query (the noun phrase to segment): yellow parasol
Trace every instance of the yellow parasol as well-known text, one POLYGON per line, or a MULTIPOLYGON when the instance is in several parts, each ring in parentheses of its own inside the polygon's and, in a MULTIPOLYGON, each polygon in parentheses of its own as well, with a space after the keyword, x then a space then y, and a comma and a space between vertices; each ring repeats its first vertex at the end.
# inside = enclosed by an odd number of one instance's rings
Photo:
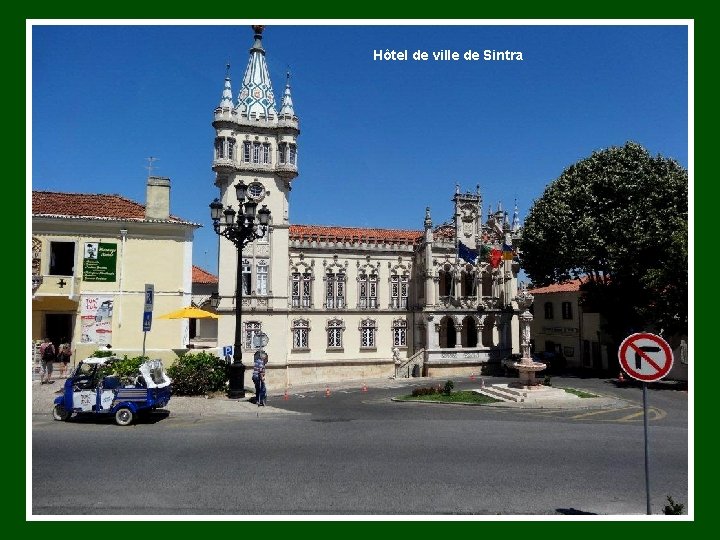
POLYGON ((157 317, 157 319, 178 319, 187 318, 191 319, 198 318, 210 318, 219 319, 218 315, 193 306, 189 306, 157 317))

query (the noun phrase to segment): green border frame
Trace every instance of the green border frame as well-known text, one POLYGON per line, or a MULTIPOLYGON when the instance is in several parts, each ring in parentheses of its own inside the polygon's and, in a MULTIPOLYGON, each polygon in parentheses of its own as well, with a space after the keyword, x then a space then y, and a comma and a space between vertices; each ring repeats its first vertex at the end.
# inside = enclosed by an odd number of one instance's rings
MULTIPOLYGON (((240 535, 255 534, 312 535, 358 531, 362 534, 431 535, 457 531, 480 534, 507 532, 541 534, 556 532, 596 536, 614 534, 685 534, 710 523, 711 485, 717 467, 708 459, 709 445, 696 444, 694 469, 704 473, 695 480, 694 499, 694 521, 673 522, 661 521, 592 521, 590 529, 585 521, 479 521, 469 520, 411 521, 407 515, 400 521, 385 522, 353 520, 345 521, 275 521, 249 522, 222 521, 200 522, 143 522, 144 531, 184 535, 203 532, 209 526, 215 531, 240 535), (350 528, 347 523, 363 524, 361 528, 350 528)), ((288 6, 266 5, 259 19, 423 19, 427 22, 449 19, 673 19, 694 20, 695 109, 705 112, 695 123, 694 137, 699 141, 708 140, 700 136, 709 132, 714 109, 702 107, 708 100, 710 89, 708 69, 704 72, 696 66, 712 68, 709 17, 688 2, 672 5, 643 4, 612 0, 599 5, 561 2, 523 6, 498 3, 456 8, 463 15, 438 17, 437 7, 413 8, 410 17, 406 6, 375 2, 365 3, 361 9, 312 7, 304 2, 295 2, 288 6)), ((120 6, 64 4, 21 6, 22 18, 9 17, 5 33, 8 46, 26 42, 26 19, 164 19, 218 19, 220 3, 209 7, 188 7, 164 2, 120 6)), ((11 530, 30 529, 58 534, 71 531, 63 521, 26 521, 26 469, 11 464, 25 462, 32 448, 13 443, 6 448, 6 473, 12 486, 3 513, 11 530)), ((18 159, 7 159, 12 174, 4 186, 11 196, 7 201, 25 200, 26 213, 22 218, 17 204, 6 204, 7 221, 25 218, 27 231, 22 241, 15 235, 7 235, 7 241, 23 265, 8 265, 5 270, 6 283, 26 282, 27 264, 28 239, 30 234, 28 186, 21 190, 15 177, 27 172, 18 159)), ((694 183, 694 231, 701 239, 714 229, 708 219, 714 212, 711 208, 714 192, 708 180, 694 183)), ((16 93, 15 84, 6 84, 6 114, 24 128, 19 130, 8 130, 7 156, 14 156, 19 133, 28 136, 23 110, 13 104, 24 101, 16 93)), ((690 384, 690 397, 695 403, 695 425, 705 425, 701 420, 712 421, 708 377, 700 377, 700 385, 690 384)), ((6 48, 6 81, 25 78, 25 55, 15 55, 13 46, 6 48)), ((709 310, 695 304, 691 317, 695 331, 694 360, 706 348, 700 337, 710 330, 710 317, 695 322, 695 315, 709 310)), ((26 439, 26 417, 6 409, 5 418, 11 441, 26 439)), ((8 375, 17 380, 26 380, 24 362, 12 362, 8 357, 8 375)), ((700 176, 703 160, 697 159, 693 168, 693 156, 700 155, 691 143, 689 162, 692 178, 700 176)), ((16 305, 15 298, 27 308, 27 293, 18 293, 19 287, 9 286, 10 298, 6 305, 16 305)), ((12 389, 9 401, 25 400, 25 391, 12 389)), ((16 335, 11 322, 9 335, 16 335)), ((227 4, 227 10, 234 11, 232 5, 227 4)), ((691 251, 694 264, 694 241, 691 251)), ((26 313, 26 326, 31 314, 26 313)))

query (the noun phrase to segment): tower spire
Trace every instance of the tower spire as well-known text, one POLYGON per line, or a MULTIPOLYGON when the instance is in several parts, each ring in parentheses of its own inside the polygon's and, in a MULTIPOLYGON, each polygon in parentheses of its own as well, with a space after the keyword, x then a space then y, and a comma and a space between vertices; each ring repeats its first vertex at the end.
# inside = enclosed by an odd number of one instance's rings
POLYGON ((226 63, 226 76, 225 78, 221 101, 218 108, 227 109, 233 109, 233 103, 231 86, 230 71, 230 63, 226 63))
POLYGON ((514 232, 519 230, 520 226, 519 213, 517 204, 517 200, 515 199, 513 218, 512 225, 512 229, 514 232))
POLYGON ((294 117, 295 113, 291 94, 290 79, 290 73, 288 70, 286 81, 286 85, 284 93, 280 112, 280 116, 287 117, 294 117))
POLYGON ((261 25, 253 25, 255 42, 249 51, 250 56, 239 93, 237 107, 238 111, 243 117, 269 120, 277 116, 274 94, 265 58, 265 51, 262 45, 262 33, 265 27, 261 25))

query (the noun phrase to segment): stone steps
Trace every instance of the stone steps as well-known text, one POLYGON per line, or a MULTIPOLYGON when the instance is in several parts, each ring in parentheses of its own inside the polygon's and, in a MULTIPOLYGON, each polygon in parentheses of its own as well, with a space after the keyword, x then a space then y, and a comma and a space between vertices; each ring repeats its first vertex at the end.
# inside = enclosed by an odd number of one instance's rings
POLYGON ((495 384, 472 390, 475 392, 504 401, 523 402, 556 401, 573 401, 580 398, 561 389, 554 388, 541 385, 532 388, 514 387, 504 384, 495 384))

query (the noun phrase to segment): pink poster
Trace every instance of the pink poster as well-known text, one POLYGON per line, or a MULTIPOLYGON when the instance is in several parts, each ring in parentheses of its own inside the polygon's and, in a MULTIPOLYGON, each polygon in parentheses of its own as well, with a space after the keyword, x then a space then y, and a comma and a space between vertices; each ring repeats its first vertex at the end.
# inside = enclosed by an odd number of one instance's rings
POLYGON ((112 327, 113 297, 106 295, 99 295, 95 296, 83 296, 81 300, 81 343, 95 343, 102 345, 111 343, 112 327))

